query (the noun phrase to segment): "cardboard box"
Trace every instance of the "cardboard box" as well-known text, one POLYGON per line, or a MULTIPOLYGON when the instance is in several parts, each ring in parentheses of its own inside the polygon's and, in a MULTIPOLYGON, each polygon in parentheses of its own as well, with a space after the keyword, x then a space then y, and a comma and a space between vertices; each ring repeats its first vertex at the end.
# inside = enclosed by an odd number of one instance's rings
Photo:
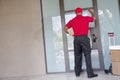
POLYGON ((111 55, 111 61, 120 61, 120 50, 111 50, 110 57, 111 55))
POLYGON ((120 75, 120 62, 112 62, 112 71, 113 75, 120 75))
POLYGON ((112 65, 112 73, 115 75, 120 75, 120 49, 115 49, 117 50, 110 50, 110 54, 112 65))

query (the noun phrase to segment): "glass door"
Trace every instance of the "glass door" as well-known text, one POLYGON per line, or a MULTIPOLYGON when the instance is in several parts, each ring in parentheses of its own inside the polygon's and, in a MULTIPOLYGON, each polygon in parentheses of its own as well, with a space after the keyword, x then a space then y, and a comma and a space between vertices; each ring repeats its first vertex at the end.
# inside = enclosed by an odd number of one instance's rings
MULTIPOLYGON (((70 68, 70 72, 72 70, 74 70, 74 54, 73 41, 73 36, 71 36, 68 34, 67 33, 67 37, 68 51, 69 61, 70 65, 69 63, 70 68)), ((98 50, 96 49, 92 49, 92 53, 91 51, 92 57, 92 64, 94 69, 99 69, 100 67, 99 59, 98 54, 98 50)), ((66 23, 71 19, 76 16, 74 12, 67 12, 69 13, 65 13, 65 23, 66 23)), ((89 35, 88 35, 90 39, 91 49, 92 47, 92 42, 93 44, 91 33, 92 35, 91 30, 89 30, 89 35)), ((90 17, 90 13, 86 10, 83 10, 83 14, 81 15, 86 16, 88 16, 89 15, 90 17)), ((83 59, 82 69, 86 69, 86 66, 84 56, 83 59)), ((94 28, 95 26, 94 22, 90 23, 90 28, 94 28)))
POLYGON ((44 39, 45 45, 46 61, 46 65, 47 73, 65 72, 66 72, 65 65, 64 51, 63 42, 62 29, 61 22, 60 11, 59 4, 59 0, 42 0, 42 8, 43 16, 44 32, 44 39))
MULTIPOLYGON (((60 0, 61 10, 61 15, 63 27, 64 27, 65 24, 71 19, 76 16, 74 12, 74 9, 77 7, 82 7, 83 9, 83 16, 87 16, 87 15, 91 16, 91 14, 86 10, 89 8, 93 9, 94 10, 93 2, 91 2, 95 0, 89 0, 85 2, 82 0, 71 2, 73 1, 67 0, 60 0)), ((102 69, 101 61, 99 53, 100 53, 101 47, 100 48, 99 44, 97 44, 95 39, 93 38, 96 37, 96 39, 101 37, 97 36, 96 35, 96 31, 100 30, 97 28, 95 27, 97 27, 96 22, 94 22, 92 23, 89 24, 90 28, 89 33, 90 42, 92 50, 91 52, 92 58, 92 63, 93 69, 102 69), (99 45, 99 49, 98 47, 99 45)), ((66 67, 68 68, 66 68, 68 72, 71 71, 75 70, 74 69, 74 55, 73 40, 73 36, 71 36, 68 34, 62 34, 64 35, 63 39, 64 37, 64 46, 65 54, 68 54, 65 56, 66 64, 67 62, 66 67)), ((86 69, 86 65, 84 57, 83 58, 82 62, 83 66, 82 64, 82 69, 86 69)))
MULTIPOLYGON (((44 42, 45 46, 46 66, 47 73, 65 72, 69 72, 73 70, 74 68, 74 54, 73 49, 74 51, 73 44, 73 37, 69 35, 66 35, 63 29, 65 25, 69 20, 75 16, 74 11, 75 8, 79 6, 83 8, 84 9, 83 14, 84 15, 90 15, 87 11, 87 10, 85 9, 90 8, 94 9, 94 11, 97 11, 97 8, 93 6, 93 2, 95 6, 96 4, 96 0, 85 0, 87 1, 79 0, 74 0, 76 1, 70 0, 42 0, 42 12, 44 28, 43 27, 44 35, 44 42)), ((89 37, 91 41, 91 46, 93 50, 92 51, 92 60, 93 68, 96 69, 101 69, 103 66, 101 45, 99 29, 98 20, 95 21, 97 22, 89 24, 91 27, 89 33, 89 37), (93 37, 96 36, 97 36, 97 39, 94 43, 93 41, 93 37)), ((85 69, 85 62, 83 58, 83 69, 85 69)))

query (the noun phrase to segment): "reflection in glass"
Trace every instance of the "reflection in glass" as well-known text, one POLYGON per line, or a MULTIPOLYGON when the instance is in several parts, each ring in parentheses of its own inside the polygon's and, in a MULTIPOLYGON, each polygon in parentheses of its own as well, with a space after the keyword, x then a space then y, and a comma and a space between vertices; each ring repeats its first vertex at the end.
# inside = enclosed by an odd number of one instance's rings
POLYGON ((63 41, 62 31, 61 20, 60 15, 59 0, 42 0, 43 20, 44 24, 43 22, 44 26, 44 35, 46 55, 46 65, 47 71, 48 73, 59 72, 63 72, 67 71, 65 69, 65 61, 64 56, 63 41))
MULTIPOLYGON (((55 72, 60 71, 58 72, 65 71, 65 66, 64 55, 63 46, 62 33, 61 23, 61 19, 60 16, 55 16, 53 17, 52 18, 52 24, 53 32, 53 36, 54 44, 51 46, 54 46, 55 50, 55 56, 56 54, 55 58, 55 62, 57 63, 55 63, 56 65, 54 69, 56 69, 55 72)), ((52 50, 52 47, 51 48, 52 50)))
POLYGON ((73 0, 75 1, 71 0, 64 0, 65 11, 69 10, 73 10, 77 7, 85 8, 88 7, 93 7, 92 2, 92 0, 84 0, 86 1, 80 0, 73 0))
POLYGON ((115 45, 120 45, 120 19, 119 15, 120 17, 119 7, 118 0, 98 0, 98 10, 99 8, 98 12, 99 20, 101 35, 102 46, 103 54, 104 63, 105 69, 109 69, 109 67, 111 63, 110 54, 109 45, 110 45, 108 41, 109 41, 108 33, 113 32, 115 33, 115 45), (114 7, 112 6, 110 5, 114 5, 114 7), (107 4, 108 3, 110 4, 107 4))

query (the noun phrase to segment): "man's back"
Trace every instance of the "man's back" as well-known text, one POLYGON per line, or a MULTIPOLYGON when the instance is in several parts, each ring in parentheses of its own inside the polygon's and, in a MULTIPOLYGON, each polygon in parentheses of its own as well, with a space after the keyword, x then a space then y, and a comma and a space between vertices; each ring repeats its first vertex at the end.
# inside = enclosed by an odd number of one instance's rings
POLYGON ((88 34, 89 22, 92 22, 94 19, 91 17, 87 16, 77 15, 76 17, 69 21, 66 25, 66 26, 71 27, 72 27, 74 32, 74 36, 83 35, 87 35, 88 34))

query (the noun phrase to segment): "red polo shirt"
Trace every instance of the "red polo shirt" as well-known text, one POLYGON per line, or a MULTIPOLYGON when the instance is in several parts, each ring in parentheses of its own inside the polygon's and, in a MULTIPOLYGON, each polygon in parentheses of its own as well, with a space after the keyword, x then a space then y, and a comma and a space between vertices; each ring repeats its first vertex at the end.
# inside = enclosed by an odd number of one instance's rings
POLYGON ((94 18, 89 16, 87 16, 77 15, 76 17, 69 21, 66 25, 66 27, 70 28, 71 27, 72 27, 74 32, 74 36, 87 35, 88 35, 89 23, 89 22, 93 22, 94 20, 94 18))

